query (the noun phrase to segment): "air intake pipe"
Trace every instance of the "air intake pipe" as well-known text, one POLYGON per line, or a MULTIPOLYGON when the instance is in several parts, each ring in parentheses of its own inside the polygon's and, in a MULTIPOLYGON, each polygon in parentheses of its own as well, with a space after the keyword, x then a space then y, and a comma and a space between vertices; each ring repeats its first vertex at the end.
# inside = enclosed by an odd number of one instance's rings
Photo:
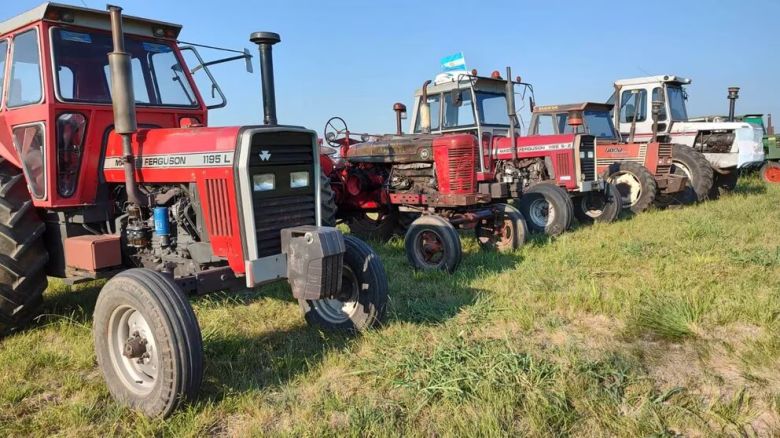
POLYGON ((260 57, 261 75, 261 82, 263 99, 264 121, 264 125, 274 126, 278 124, 276 111, 275 92, 272 46, 281 40, 279 34, 271 32, 255 32, 250 35, 250 41, 258 45, 260 57))
POLYGON ((149 196, 142 193, 139 188, 135 179, 135 161, 132 150, 132 136, 137 130, 135 100, 133 91, 131 61, 130 55, 125 52, 124 35, 122 25, 122 8, 114 5, 106 5, 110 15, 113 50, 108 56, 111 79, 112 102, 114 118, 114 131, 121 136, 122 140, 126 191, 129 201, 140 207, 150 206, 149 196))
POLYGON ((740 88, 738 87, 728 87, 729 110, 728 121, 733 123, 735 120, 735 103, 739 96, 739 92, 740 88))

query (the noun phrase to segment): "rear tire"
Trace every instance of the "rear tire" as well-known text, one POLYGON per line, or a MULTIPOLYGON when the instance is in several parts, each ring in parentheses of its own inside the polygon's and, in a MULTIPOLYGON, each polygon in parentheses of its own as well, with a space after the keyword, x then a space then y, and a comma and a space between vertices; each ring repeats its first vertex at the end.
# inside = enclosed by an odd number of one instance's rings
POLYGON ((574 203, 575 207, 575 214, 579 222, 583 224, 590 224, 594 222, 607 223, 614 222, 618 217, 623 208, 622 205, 622 198, 618 189, 614 184, 608 183, 603 191, 594 191, 588 192, 578 197, 574 203))
POLYGON ((462 249, 459 234, 452 224, 442 217, 433 215, 424 215, 415 220, 411 225, 405 236, 405 250, 408 261, 415 269, 424 270, 438 269, 451 273, 455 272, 462 259, 462 249))
POLYGON ((517 203, 518 209, 525 219, 529 230, 533 233, 543 233, 553 236, 560 235, 572 225, 572 212, 571 199, 565 190, 556 185, 548 183, 540 183, 532 186, 522 195, 517 203))
POLYGON ((45 225, 38 216, 35 209, 22 172, 4 159, 0 158, 0 335, 4 335, 23 326, 31 320, 42 301, 42 296, 47 287, 45 268, 49 258, 43 240, 45 225))
POLYGON ((122 272, 107 282, 99 294, 94 311, 93 334, 97 361, 110 392, 116 400, 151 417, 166 417, 182 404, 194 399, 200 387, 203 374, 203 353, 201 333, 196 317, 181 288, 168 277, 158 272, 142 268, 137 268, 122 272))
POLYGON ((389 240, 396 232, 399 222, 399 213, 396 207, 389 205, 387 211, 381 212, 363 212, 349 218, 347 222, 350 229, 351 234, 365 240, 376 240, 382 242, 389 240))
POLYGON ((760 171, 760 176, 764 182, 773 184, 780 183, 780 163, 773 161, 767 161, 762 167, 760 171))
POLYGON ((528 233, 527 226, 524 218, 518 210, 510 205, 506 204, 497 204, 493 207, 496 209, 496 216, 478 221, 475 227, 475 233, 477 240, 482 248, 488 250, 496 250, 503 253, 510 252, 519 248, 526 242, 528 233))
POLYGON ((709 193, 709 199, 715 200, 721 197, 719 196, 725 195, 733 191, 736 187, 738 181, 739 173, 738 169, 734 169, 729 172, 724 174, 716 172, 713 175, 714 177, 712 186, 709 193))
POLYGON ((607 181, 615 185, 621 197, 623 208, 637 214, 647 210, 654 203, 658 189, 658 186, 652 173, 644 166, 634 162, 625 162, 621 163, 615 163, 610 166, 607 172, 607 181))
POLYGON ((679 144, 672 144, 672 164, 671 173, 688 177, 688 182, 686 188, 681 192, 673 194, 665 195, 659 198, 659 205, 664 206, 675 205, 688 205, 708 199, 714 181, 713 170, 709 162, 701 153, 688 146, 679 144))
POLYGON ((388 283, 385 271, 378 255, 364 242, 353 236, 346 235, 344 238, 346 250, 344 254, 344 267, 342 273, 342 290, 338 297, 330 299, 312 300, 298 300, 308 324, 330 331, 360 332, 380 325, 385 316, 388 298, 388 283))

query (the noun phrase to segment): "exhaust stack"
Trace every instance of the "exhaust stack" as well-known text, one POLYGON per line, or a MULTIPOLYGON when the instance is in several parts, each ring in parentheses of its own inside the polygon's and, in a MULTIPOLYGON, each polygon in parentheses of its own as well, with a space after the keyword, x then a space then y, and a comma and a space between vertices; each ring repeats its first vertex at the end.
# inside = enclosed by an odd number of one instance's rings
POLYGON ((396 103, 393 105, 393 109, 396 114, 396 136, 403 136, 402 123, 402 119, 406 118, 406 113, 407 109, 405 105, 401 103, 396 103))
POLYGON ((113 50, 108 56, 111 78, 112 100, 114 119, 114 129, 122 138, 126 190, 129 201, 140 207, 149 205, 149 197, 141 193, 135 179, 135 161, 131 146, 132 135, 137 131, 136 112, 132 81, 131 58, 129 54, 125 52, 124 35, 122 25, 122 7, 107 4, 107 9, 110 15, 113 50))
POLYGON ((768 114, 767 123, 767 134, 769 135, 773 135, 775 134, 775 130, 774 127, 772 123, 772 115, 770 114, 768 114))
POLYGON ((260 57, 261 77, 261 82, 263 99, 264 119, 264 124, 274 126, 278 124, 275 97, 275 88, 273 62, 272 46, 281 41, 280 35, 272 32, 255 32, 250 35, 250 41, 258 45, 260 57))
POLYGON ((420 126, 422 134, 431 134, 431 122, 430 105, 428 101, 427 87, 432 81, 427 79, 422 86, 422 92, 420 110, 420 126))
POLYGON ((735 122, 735 103, 738 98, 740 87, 729 87, 728 90, 729 107, 729 111, 728 122, 735 122))

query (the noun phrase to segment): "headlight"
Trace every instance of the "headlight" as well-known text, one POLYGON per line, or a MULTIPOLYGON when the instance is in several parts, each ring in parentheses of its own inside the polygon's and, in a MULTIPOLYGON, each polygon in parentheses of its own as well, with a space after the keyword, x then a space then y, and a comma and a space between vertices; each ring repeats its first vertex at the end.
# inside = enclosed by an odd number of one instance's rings
POLYGON ((305 171, 298 172, 292 172, 290 175, 290 188, 301 188, 309 186, 309 172, 305 171))
POLYGON ((253 191, 269 191, 275 188, 275 174, 258 174, 253 176, 253 191))

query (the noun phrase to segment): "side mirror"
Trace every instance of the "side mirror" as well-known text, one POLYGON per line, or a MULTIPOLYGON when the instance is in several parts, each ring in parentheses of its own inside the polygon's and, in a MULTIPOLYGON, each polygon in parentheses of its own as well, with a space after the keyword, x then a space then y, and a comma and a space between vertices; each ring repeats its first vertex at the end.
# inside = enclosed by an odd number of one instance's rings
POLYGON ((463 102, 462 91, 457 89, 453 89, 455 90, 452 90, 451 99, 452 102, 455 107, 458 107, 462 106, 463 102))
POLYGON ((249 51, 246 47, 243 51, 244 56, 246 65, 246 71, 251 74, 252 72, 253 74, 252 56, 249 51))

